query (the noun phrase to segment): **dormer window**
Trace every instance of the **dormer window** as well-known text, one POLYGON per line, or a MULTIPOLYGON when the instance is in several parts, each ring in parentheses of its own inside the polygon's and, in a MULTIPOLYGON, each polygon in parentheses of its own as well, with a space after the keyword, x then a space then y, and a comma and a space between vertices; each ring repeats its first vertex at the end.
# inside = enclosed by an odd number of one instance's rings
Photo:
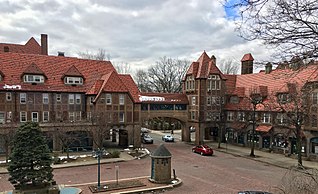
POLYGON ((64 78, 64 82, 65 84, 78 85, 82 85, 83 83, 83 78, 81 77, 66 77, 64 78))
POLYGON ((24 75, 24 82, 29 83, 44 83, 44 76, 42 75, 24 75))
POLYGON ((278 95, 279 104, 280 103, 285 103, 289 102, 290 98, 289 100, 289 94, 287 93, 282 93, 278 95))

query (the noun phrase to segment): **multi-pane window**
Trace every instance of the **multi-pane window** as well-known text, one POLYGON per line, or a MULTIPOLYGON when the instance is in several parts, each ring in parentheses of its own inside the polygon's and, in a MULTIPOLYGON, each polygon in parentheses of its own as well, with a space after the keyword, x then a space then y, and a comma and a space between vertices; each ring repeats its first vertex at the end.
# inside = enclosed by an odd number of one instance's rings
POLYGON ((312 104, 318 104, 318 93, 317 92, 313 92, 315 93, 312 93, 312 104))
POLYGON ((287 123, 286 114, 280 113, 278 113, 276 119, 277 124, 286 124, 287 123))
POLYGON ((21 104, 25 104, 26 102, 26 93, 20 93, 20 102, 21 104))
POLYGON ((0 112, 0 123, 4 123, 5 121, 5 112, 0 112))
POLYGON ((221 80, 219 75, 210 75, 208 78, 208 91, 211 90, 220 90, 221 88, 221 80))
POLYGON ((74 104, 74 94, 69 94, 69 104, 74 104))
POLYGON ((73 122, 74 120, 75 122, 75 113, 73 112, 69 112, 69 121, 73 122))
POLYGON ((44 83, 44 76, 42 75, 24 75, 24 82, 31 83, 44 83))
POLYGON ((230 121, 234 121, 234 112, 230 111, 228 112, 227 113, 227 120, 230 121))
POLYGON ((26 122, 27 120, 27 112, 22 111, 21 113, 20 111, 20 122, 26 122))
POLYGON ((11 101, 12 99, 12 94, 9 92, 7 92, 6 95, 6 99, 7 101, 11 101))
POLYGON ((67 84, 78 85, 82 85, 83 83, 83 78, 81 77, 65 77, 64 79, 64 83, 67 84))
POLYGON ((239 103, 239 99, 238 96, 231 96, 230 99, 230 103, 236 104, 239 103))
POLYGON ((61 94, 56 94, 56 100, 57 102, 61 102, 62 100, 61 94))
POLYGON ((44 93, 42 94, 43 98, 43 104, 48 104, 49 102, 49 97, 48 93, 44 93))
POLYGON ((188 76, 186 79, 186 90, 194 90, 195 88, 195 81, 193 76, 188 76))
POLYGON ((112 95, 110 94, 106 94, 106 104, 112 104, 112 95))
POLYGON ((194 96, 192 96, 192 105, 196 105, 196 97, 194 96))
POLYGON ((192 111, 190 112, 191 116, 190 114, 191 120, 195 120, 196 118, 196 116, 195 111, 192 111))
POLYGON ((312 115, 311 118, 311 126, 313 127, 317 127, 317 115, 312 115))
POLYGON ((124 122, 124 114, 125 113, 121 112, 119 114, 119 122, 124 122))
POLYGON ((81 95, 80 94, 76 94, 75 97, 76 104, 81 104, 81 95))
POLYGON ((75 115, 76 113, 75 117, 76 115, 76 121, 81 121, 81 112, 76 112, 75 115))
POLYGON ((278 95, 278 98, 280 103, 285 103, 289 101, 289 94, 287 93, 282 93, 278 95))
POLYGON ((38 112, 32 112, 31 114, 32 118, 31 116, 32 119, 32 122, 38 122, 39 121, 38 112))
POLYGON ((270 123, 271 121, 271 114, 269 113, 264 113, 263 116, 263 123, 270 123))
POLYGON ((238 112, 238 119, 239 121, 244 122, 245 120, 245 112, 238 112))
POLYGON ((43 114, 43 122, 48 122, 49 120, 49 112, 48 111, 44 111, 43 114))
POLYGON ((125 95, 124 94, 120 94, 119 97, 119 103, 120 105, 124 105, 125 103, 125 95))

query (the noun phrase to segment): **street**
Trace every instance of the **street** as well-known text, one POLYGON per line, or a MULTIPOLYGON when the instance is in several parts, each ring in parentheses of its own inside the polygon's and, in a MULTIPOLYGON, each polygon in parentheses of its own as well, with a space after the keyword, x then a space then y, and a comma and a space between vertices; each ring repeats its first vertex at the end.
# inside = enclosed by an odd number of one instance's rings
MULTIPOLYGON (((236 193, 240 190, 261 190, 270 191, 279 184, 286 170, 278 167, 240 157, 236 157, 232 155, 221 152, 215 151, 213 156, 203 156, 191 152, 192 145, 181 142, 177 134, 175 143, 166 143, 161 140, 161 134, 150 133, 154 140, 154 144, 144 144, 143 146, 149 149, 150 152, 154 151, 163 142, 172 155, 172 168, 175 169, 177 176, 182 179, 183 183, 181 186, 169 191, 164 191, 167 193, 236 193)), ((146 176, 150 176, 150 156, 144 158, 125 162, 105 164, 101 164, 101 181, 115 180, 115 166, 119 166, 119 179, 146 176)), ((97 182, 97 164, 90 166, 81 166, 69 168, 58 169, 54 169, 54 178, 58 184, 70 185, 74 185, 86 183, 97 182)), ((1 191, 9 190, 13 189, 11 184, 9 183, 7 174, 0 174, 0 185, 1 191)), ((83 189, 85 194, 86 186, 79 186, 83 189)))

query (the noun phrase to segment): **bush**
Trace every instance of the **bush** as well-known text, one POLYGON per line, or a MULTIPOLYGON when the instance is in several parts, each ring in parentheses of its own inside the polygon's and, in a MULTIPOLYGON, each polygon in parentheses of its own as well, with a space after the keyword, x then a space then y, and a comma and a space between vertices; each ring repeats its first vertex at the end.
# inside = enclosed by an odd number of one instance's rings
POLYGON ((120 156, 120 151, 116 150, 111 150, 110 153, 111 157, 114 158, 119 158, 120 156))

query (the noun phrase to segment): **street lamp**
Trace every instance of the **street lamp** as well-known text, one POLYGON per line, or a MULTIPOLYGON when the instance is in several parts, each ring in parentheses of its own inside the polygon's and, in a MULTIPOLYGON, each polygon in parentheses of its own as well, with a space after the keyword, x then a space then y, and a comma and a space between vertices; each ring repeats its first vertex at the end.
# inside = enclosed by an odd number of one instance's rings
POLYGON ((98 182, 97 187, 99 192, 100 188, 100 160, 102 152, 98 147, 98 151, 97 149, 96 154, 98 161, 98 175, 97 173, 98 178, 98 182))
POLYGON ((252 96, 251 97, 251 102, 253 106, 253 120, 252 137, 252 144, 250 156, 253 157, 255 157, 254 151, 255 145, 255 133, 256 117, 256 106, 261 103, 262 103, 262 96, 258 95, 260 94, 256 94, 252 96))

